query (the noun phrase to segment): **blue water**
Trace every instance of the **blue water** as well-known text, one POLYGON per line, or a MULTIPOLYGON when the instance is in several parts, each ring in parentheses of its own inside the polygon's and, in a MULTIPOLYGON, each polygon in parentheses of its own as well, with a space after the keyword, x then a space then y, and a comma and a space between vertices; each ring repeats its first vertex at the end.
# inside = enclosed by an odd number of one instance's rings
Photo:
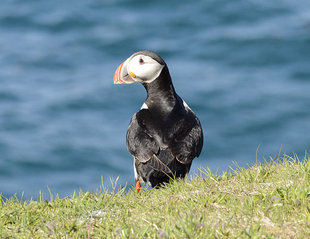
POLYGON ((92 191, 99 188, 102 176, 105 184, 109 185, 109 178, 120 176, 119 184, 134 183, 132 159, 126 148, 125 137, 130 117, 141 107, 146 95, 142 85, 112 85, 115 68, 135 51, 148 49, 158 52, 167 62, 177 91, 185 100, 200 118, 205 133, 205 145, 200 158, 194 161, 192 172, 201 166, 209 166, 213 172, 225 170, 235 162, 242 166, 256 162, 256 152, 258 147, 258 159, 268 158, 279 152, 291 154, 296 153, 301 159, 310 147, 310 6, 309 0, 291 1, 286 0, 268 1, 242 1, 216 0, 190 2, 185 0, 161 1, 118 0, 66 1, 30 1, 17 0, 13 1, 1 1, 0 15, 0 193, 7 197, 24 194, 24 198, 37 198, 40 190, 48 195, 47 187, 63 196, 72 195, 74 190, 92 191))

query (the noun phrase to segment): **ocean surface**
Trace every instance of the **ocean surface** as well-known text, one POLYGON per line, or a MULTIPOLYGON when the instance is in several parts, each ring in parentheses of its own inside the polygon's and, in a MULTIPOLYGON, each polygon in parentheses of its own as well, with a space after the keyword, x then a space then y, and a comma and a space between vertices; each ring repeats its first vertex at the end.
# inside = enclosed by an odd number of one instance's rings
POLYGON ((193 164, 191 174, 199 168, 208 166, 213 172, 221 172, 237 164, 245 167, 265 158, 273 157, 280 151, 303 159, 306 151, 310 151, 310 0, 295 1, 287 0, 264 1, 244 0, 239 1, 221 0, 196 1, 174 0, 170 1, 112 0, 25 1, 21 0, 2 0, 0 8, 0 193, 7 198, 13 196, 37 199, 40 191, 49 198, 48 188, 63 197, 72 195, 74 191, 94 191, 100 187, 102 178, 105 185, 109 188, 111 178, 119 177, 118 185, 134 184, 132 156, 127 152, 125 137, 130 118, 142 105, 146 96, 145 90, 140 84, 124 85, 113 85, 113 76, 117 66, 134 52, 146 49, 155 51, 163 57, 168 65, 177 92, 197 114, 203 126, 205 141, 202 154, 193 164))

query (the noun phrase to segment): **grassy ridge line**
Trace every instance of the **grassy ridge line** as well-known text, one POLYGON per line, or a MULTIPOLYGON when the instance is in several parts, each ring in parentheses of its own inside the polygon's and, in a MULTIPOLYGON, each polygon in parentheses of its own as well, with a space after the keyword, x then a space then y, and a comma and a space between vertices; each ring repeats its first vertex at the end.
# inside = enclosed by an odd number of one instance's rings
POLYGON ((301 162, 286 155, 280 158, 271 161, 262 165, 254 165, 248 169, 240 168, 234 171, 234 175, 225 172, 222 176, 214 175, 207 169, 201 170, 201 175, 195 177, 191 180, 178 180, 159 190, 143 190, 140 194, 133 191, 125 192, 124 187, 111 193, 104 190, 94 193, 80 193, 69 198, 60 199, 56 196, 48 201, 44 200, 34 201, 23 201, 13 198, 0 201, 0 232, 1 238, 310 238, 310 166, 309 155, 301 162))

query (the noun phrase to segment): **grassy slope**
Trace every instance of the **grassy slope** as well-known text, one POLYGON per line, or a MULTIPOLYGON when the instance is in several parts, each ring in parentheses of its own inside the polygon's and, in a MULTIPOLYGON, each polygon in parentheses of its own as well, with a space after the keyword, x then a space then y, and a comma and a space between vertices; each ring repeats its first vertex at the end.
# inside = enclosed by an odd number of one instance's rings
POLYGON ((143 190, 140 194, 130 190, 126 194, 122 188, 116 193, 109 193, 104 191, 100 193, 81 193, 65 199, 53 198, 48 201, 40 199, 39 201, 20 201, 16 199, 3 200, 0 204, 0 232, 1 238, 143 238, 253 238, 310 238, 310 166, 309 155, 302 163, 284 155, 282 158, 263 165, 255 165, 247 169, 241 168, 234 172, 235 176, 225 174, 221 176, 214 175, 207 170, 202 170, 200 177, 196 177, 192 180, 179 180, 160 190, 143 190))

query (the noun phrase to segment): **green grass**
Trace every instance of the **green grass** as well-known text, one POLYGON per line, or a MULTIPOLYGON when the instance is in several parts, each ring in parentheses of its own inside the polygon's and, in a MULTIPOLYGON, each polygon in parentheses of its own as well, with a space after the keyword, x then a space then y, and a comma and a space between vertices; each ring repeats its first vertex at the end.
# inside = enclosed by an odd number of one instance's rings
POLYGON ((116 188, 114 183, 114 192, 108 192, 102 188, 99 192, 81 192, 70 197, 61 199, 56 196, 43 201, 42 197, 37 201, 25 201, 14 198, 2 199, 0 205, 0 232, 1 238, 310 238, 310 166, 309 155, 302 161, 285 155, 262 165, 258 164, 245 169, 229 170, 220 176, 211 173, 209 169, 202 169, 199 176, 195 176, 192 180, 178 180, 158 190, 145 189, 138 193, 133 189, 126 193, 124 188, 116 188))

